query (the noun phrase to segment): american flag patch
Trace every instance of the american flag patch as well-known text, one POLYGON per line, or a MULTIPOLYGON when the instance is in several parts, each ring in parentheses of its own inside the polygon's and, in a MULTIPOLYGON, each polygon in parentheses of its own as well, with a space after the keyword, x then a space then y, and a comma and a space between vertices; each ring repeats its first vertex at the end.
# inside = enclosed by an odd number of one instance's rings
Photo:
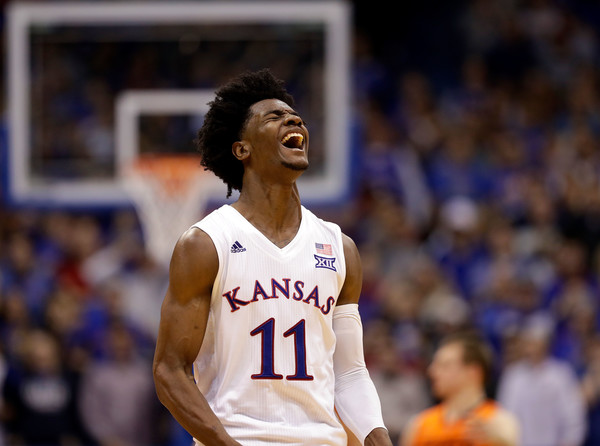
POLYGON ((332 255, 332 246, 329 244, 315 243, 316 250, 318 254, 328 255, 332 255))

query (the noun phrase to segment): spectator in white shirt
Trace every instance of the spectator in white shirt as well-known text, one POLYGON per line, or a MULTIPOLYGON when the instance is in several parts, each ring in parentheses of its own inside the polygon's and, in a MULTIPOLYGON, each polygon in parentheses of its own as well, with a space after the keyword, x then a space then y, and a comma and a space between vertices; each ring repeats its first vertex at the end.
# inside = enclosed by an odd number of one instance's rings
POLYGON ((578 446, 582 444, 586 430, 586 418, 583 398, 574 372, 569 363, 552 358, 549 353, 553 327, 550 319, 540 315, 532 316, 524 326, 520 338, 522 359, 507 367, 501 377, 498 392, 498 400, 508 410, 516 415, 521 425, 521 446, 578 446))

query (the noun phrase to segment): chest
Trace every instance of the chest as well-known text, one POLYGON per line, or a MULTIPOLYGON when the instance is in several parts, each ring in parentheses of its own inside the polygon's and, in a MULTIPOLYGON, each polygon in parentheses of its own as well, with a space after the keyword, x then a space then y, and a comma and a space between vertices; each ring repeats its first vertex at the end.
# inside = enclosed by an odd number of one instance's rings
POLYGON ((256 307, 269 307, 269 311, 292 305, 295 312, 303 313, 307 306, 326 315, 330 313, 343 285, 345 274, 344 258, 342 248, 334 237, 314 231, 305 231, 283 248, 278 247, 264 237, 258 236, 250 231, 238 231, 229 235, 221 250, 220 267, 213 294, 214 304, 222 305, 230 312, 235 313, 245 308, 256 307))

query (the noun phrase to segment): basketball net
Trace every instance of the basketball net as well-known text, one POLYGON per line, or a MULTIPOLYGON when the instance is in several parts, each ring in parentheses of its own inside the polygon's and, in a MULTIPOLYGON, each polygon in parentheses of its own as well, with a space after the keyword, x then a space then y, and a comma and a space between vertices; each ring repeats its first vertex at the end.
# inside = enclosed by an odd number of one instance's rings
POLYGON ((143 230, 146 249, 153 258, 168 267, 174 246, 181 235, 202 217, 211 194, 214 190, 216 177, 212 173, 204 171, 200 164, 200 157, 188 155, 172 155, 140 156, 124 173, 122 177, 123 185, 130 196, 137 211, 143 230))

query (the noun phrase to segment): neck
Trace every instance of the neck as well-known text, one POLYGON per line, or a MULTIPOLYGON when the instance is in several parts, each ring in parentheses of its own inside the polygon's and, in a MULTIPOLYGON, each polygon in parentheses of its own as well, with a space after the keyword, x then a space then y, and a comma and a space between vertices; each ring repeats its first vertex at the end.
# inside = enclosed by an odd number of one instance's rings
POLYGON ((474 386, 462 389, 455 394, 445 399, 444 404, 446 418, 450 421, 455 421, 466 417, 469 413, 480 405, 486 399, 485 392, 479 386, 474 386))
POLYGON ((297 187, 295 182, 287 184, 269 183, 262 181, 247 181, 244 177, 244 184, 238 201, 232 205, 237 210, 249 221, 277 245, 284 246, 293 238, 299 227, 301 219, 300 199, 297 187))

